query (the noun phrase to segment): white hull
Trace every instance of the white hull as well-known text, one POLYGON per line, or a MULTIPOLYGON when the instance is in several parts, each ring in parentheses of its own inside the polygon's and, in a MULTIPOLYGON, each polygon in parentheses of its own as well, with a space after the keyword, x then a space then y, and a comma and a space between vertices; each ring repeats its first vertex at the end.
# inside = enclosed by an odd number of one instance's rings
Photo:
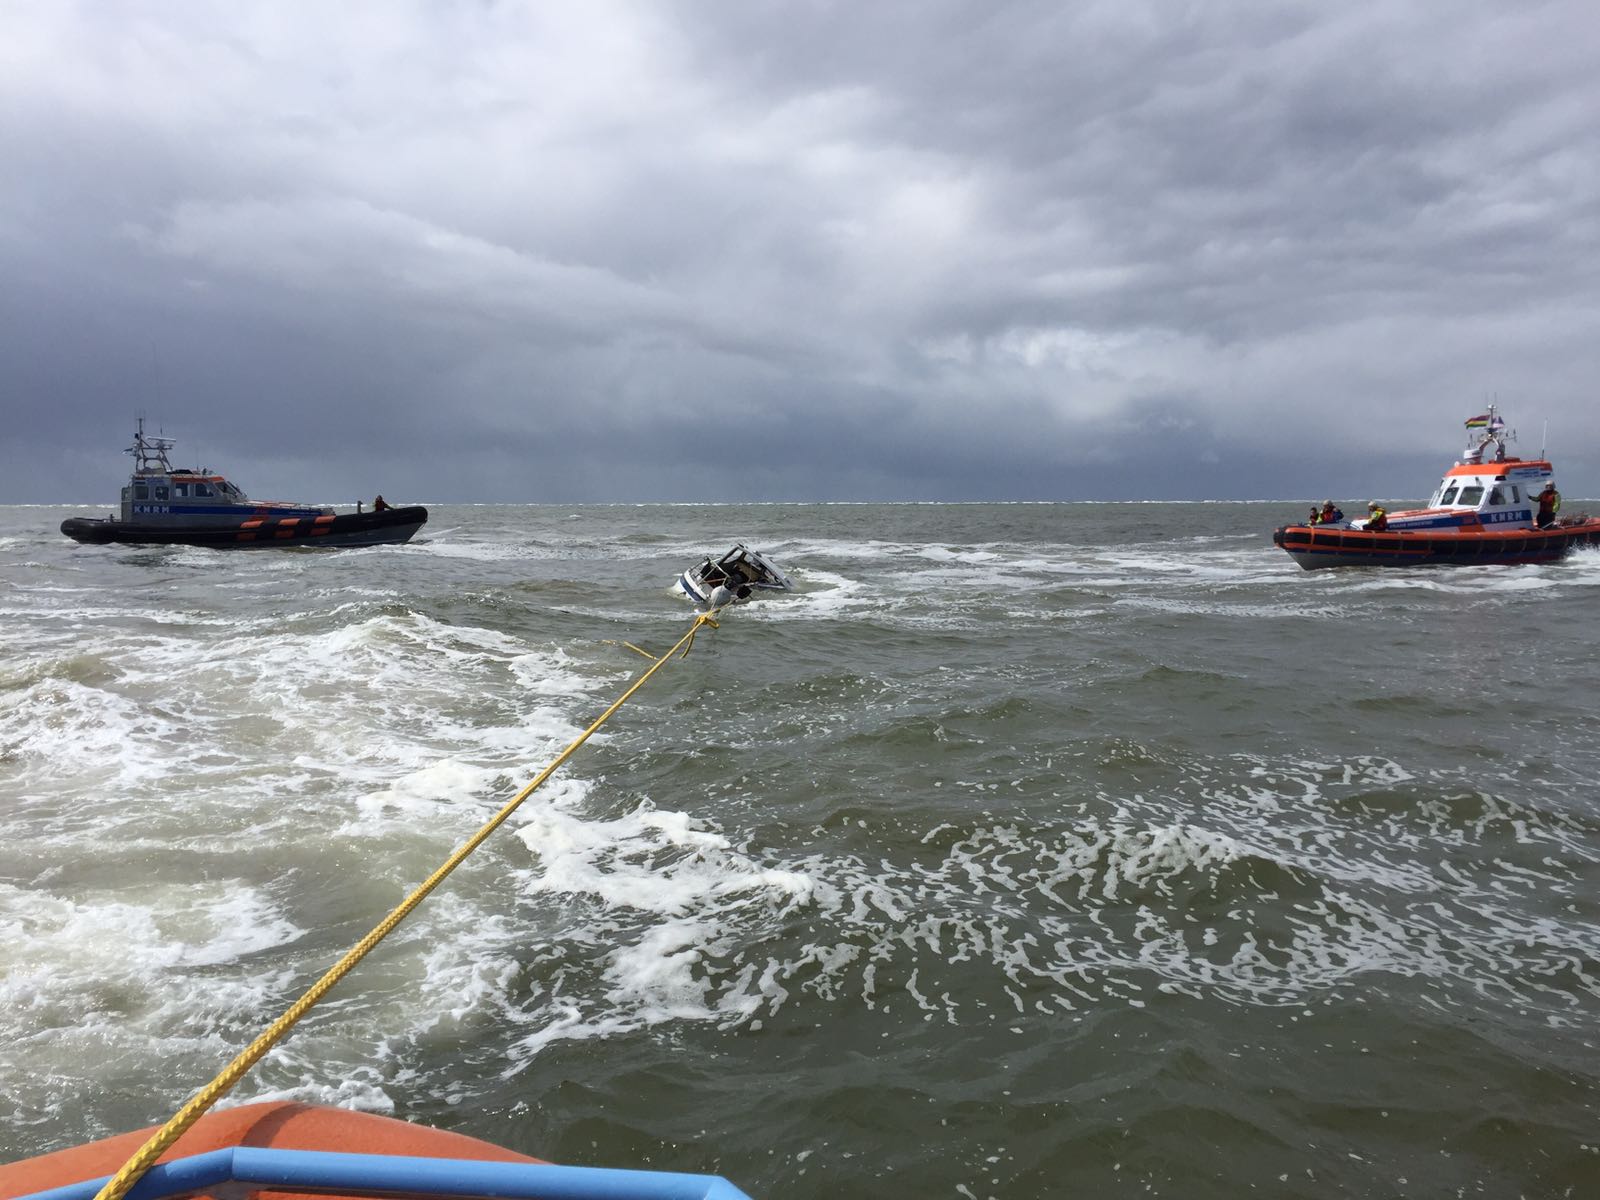
POLYGON ((787 575, 758 553, 738 544, 719 559, 706 558, 680 575, 674 587, 699 607, 722 607, 762 596, 794 590, 794 585, 787 575))

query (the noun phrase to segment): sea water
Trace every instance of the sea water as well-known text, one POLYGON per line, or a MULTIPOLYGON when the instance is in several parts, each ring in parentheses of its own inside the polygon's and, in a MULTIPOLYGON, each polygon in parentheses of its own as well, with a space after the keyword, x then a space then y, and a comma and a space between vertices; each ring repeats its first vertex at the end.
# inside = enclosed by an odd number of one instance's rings
POLYGON ((562 1162, 722 1173, 756 1197, 1600 1195, 1600 746, 1594 714, 1600 552, 1545 566, 1302 572, 1269 539, 1306 504, 1208 504, 436 507, 418 539, 402 547, 244 552, 77 546, 56 531, 68 508, 0 509, 0 1158, 27 1156, 166 1119, 648 667, 624 642, 661 653, 688 629, 692 610, 669 587, 684 567, 743 539, 794 576, 798 592, 739 606, 671 663, 247 1077, 228 1102, 282 1097, 392 1114, 562 1162))

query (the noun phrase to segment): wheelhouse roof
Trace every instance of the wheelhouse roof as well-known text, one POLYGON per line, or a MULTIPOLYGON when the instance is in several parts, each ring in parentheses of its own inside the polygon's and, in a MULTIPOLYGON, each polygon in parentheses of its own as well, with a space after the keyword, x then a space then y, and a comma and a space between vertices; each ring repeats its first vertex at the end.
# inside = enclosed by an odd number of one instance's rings
POLYGON ((1479 463, 1459 463, 1449 468, 1445 474, 1445 478, 1469 476, 1479 476, 1498 477, 1506 475, 1509 471, 1514 470, 1521 474, 1540 474, 1552 471, 1551 463, 1546 460, 1525 460, 1509 458, 1504 460, 1479 463))

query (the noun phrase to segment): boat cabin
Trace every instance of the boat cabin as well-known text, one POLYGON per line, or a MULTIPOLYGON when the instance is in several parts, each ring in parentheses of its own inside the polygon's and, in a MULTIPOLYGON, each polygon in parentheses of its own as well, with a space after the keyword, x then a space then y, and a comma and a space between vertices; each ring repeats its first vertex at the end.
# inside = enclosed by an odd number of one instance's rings
MULTIPOLYGON (((1486 414, 1468 421, 1468 430, 1483 430, 1448 471, 1424 508, 1389 514, 1388 527, 1393 530, 1450 529, 1491 527, 1501 529, 1534 528, 1540 491, 1554 478, 1551 463, 1545 459, 1529 460, 1508 456, 1506 443, 1509 436, 1504 423, 1491 404, 1486 414)), ((1366 523, 1357 521, 1355 528, 1363 528, 1366 523)))
POLYGON ((1459 463, 1447 472, 1425 510, 1445 514, 1475 513, 1481 524, 1511 527, 1532 527, 1538 504, 1537 496, 1553 478, 1551 463, 1541 460, 1506 459, 1486 465, 1459 463))
POLYGON ((176 444, 173 439, 145 436, 140 417, 132 446, 125 452, 135 456, 135 467, 129 483, 121 489, 121 519, 124 523, 202 525, 236 523, 243 516, 257 513, 278 516, 317 516, 333 511, 325 507, 251 501, 238 487, 219 474, 170 466, 168 451, 176 444))

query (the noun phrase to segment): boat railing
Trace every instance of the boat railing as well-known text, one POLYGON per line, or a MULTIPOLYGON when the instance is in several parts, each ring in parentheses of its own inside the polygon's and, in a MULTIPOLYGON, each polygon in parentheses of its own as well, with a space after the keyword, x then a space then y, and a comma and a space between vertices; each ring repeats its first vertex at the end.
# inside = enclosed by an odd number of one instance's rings
MULTIPOLYGON (((305 1195, 379 1194, 394 1197, 476 1198, 488 1196, 517 1200, 749 1200, 745 1193, 719 1176, 637 1170, 314 1151, 240 1146, 216 1150, 153 1166, 128 1194, 130 1200, 166 1200, 229 1185, 228 1194, 249 1196, 257 1190, 289 1191, 305 1195)), ((17 1200, 91 1200, 111 1177, 107 1176, 30 1194, 17 1200)))

